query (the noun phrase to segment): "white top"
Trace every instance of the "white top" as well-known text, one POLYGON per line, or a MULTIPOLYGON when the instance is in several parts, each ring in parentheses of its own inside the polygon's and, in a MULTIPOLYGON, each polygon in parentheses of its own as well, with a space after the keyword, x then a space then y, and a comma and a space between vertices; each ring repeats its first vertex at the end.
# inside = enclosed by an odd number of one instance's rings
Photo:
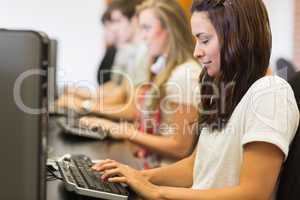
MULTIPOLYGON (((170 76, 168 80, 165 85, 165 96, 161 102, 161 115, 160 134, 164 136, 170 136, 175 133, 176 126, 172 120, 173 119, 172 115, 177 111, 175 110, 169 110, 167 104, 167 103, 172 102, 176 103, 181 105, 192 106, 196 108, 198 107, 199 99, 199 78, 202 68, 200 64, 193 60, 190 60, 176 67, 170 76)), ((161 158, 161 165, 170 164, 176 161, 176 160, 168 158, 161 158)))
POLYGON ((173 102, 180 104, 184 104, 191 105, 198 107, 199 99, 199 78, 202 68, 200 64, 193 60, 190 60, 178 66, 172 73, 170 77, 165 86, 166 88, 166 94, 164 99, 168 101, 173 102))
POLYGON ((270 143, 277 146, 284 154, 286 159, 288 153, 290 144, 296 132, 299 121, 299 112, 293 92, 288 83, 282 79, 276 76, 267 76, 256 81, 250 88, 235 109, 230 119, 226 128, 221 132, 215 131, 210 133, 207 128, 202 130, 198 143, 194 167, 193 189, 212 189, 236 186, 239 184, 240 168, 243 161, 243 146, 248 143, 258 141, 270 143))
POLYGON ((148 51, 147 47, 144 43, 140 42, 141 43, 137 43, 129 44, 118 49, 115 60, 113 64, 112 73, 112 80, 116 82, 117 83, 123 78, 124 78, 133 86, 137 86, 142 83, 149 81, 148 73, 148 51))
POLYGON ((167 61, 165 56, 159 56, 156 61, 151 67, 151 72, 155 74, 156 75, 160 73, 164 68, 166 65, 166 61, 167 61))

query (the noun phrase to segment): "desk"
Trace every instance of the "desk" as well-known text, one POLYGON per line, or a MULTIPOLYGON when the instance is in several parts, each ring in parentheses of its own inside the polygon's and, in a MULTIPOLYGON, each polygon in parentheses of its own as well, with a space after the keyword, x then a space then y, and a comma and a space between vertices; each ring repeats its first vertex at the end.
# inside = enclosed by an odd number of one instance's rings
MULTIPOLYGON (((128 165, 137 169, 141 169, 141 162, 133 156, 133 147, 130 143, 126 142, 114 141, 108 140, 100 141, 64 134, 61 130, 56 123, 54 117, 50 117, 49 123, 48 140, 49 153, 49 157, 59 157, 63 155, 68 153, 73 154, 84 154, 95 160, 100 159, 104 159, 108 158, 113 159, 128 165)), ((47 182, 47 189, 46 200, 90 200, 94 198, 80 196, 70 192, 66 191, 62 182, 58 180, 54 181, 47 182)), ((135 199, 133 196, 128 199, 135 199)))

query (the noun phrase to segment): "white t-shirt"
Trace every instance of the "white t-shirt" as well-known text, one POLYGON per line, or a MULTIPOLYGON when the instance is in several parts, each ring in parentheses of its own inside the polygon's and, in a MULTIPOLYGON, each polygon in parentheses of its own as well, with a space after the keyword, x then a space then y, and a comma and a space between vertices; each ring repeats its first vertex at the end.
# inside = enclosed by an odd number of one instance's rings
MULTIPOLYGON (((160 101, 161 119, 161 127, 165 127, 161 132, 162 135, 170 135, 174 133, 175 126, 172 125, 173 121, 172 115, 175 115, 176 109, 168 107, 168 103, 176 103, 179 105, 186 105, 187 107, 192 106, 197 109, 199 101, 199 76, 201 72, 202 68, 200 64, 193 60, 189 60, 175 68, 175 69, 171 74, 168 80, 165 85, 165 93, 164 98, 160 101)), ((190 111, 188 108, 186 112, 190 111)))
POLYGON ((165 100, 167 101, 174 102, 179 104, 183 104, 192 105, 196 107, 198 107, 199 99, 199 78, 202 68, 200 64, 193 60, 190 60, 178 66, 172 73, 165 86, 166 88, 166 93, 165 100))
POLYGON ((134 44, 129 44, 123 47, 118 49, 112 70, 112 80, 117 83, 121 83, 119 82, 124 78, 126 79, 131 86, 137 86, 142 83, 145 82, 149 81, 148 73, 148 50, 145 44, 143 43, 132 43, 134 44))
MULTIPOLYGON (((176 111, 176 109, 171 110, 165 109, 164 105, 171 102, 176 103, 180 105, 192 106, 196 108, 198 107, 199 97, 199 76, 201 72, 202 68, 200 64, 193 60, 190 60, 178 66, 172 73, 170 77, 165 85, 165 96, 161 103, 161 115, 160 134, 164 136, 170 136, 174 134, 176 130, 176 124, 172 121, 173 117, 172 116, 176 111)), ((165 165, 170 164, 176 161, 176 160, 168 158, 163 157, 160 164, 165 165)), ((190 112, 188 108, 186 112, 190 112)))
POLYGON ((237 106, 234 111, 225 129, 221 132, 215 131, 210 133, 207 128, 202 130, 199 138, 194 167, 193 184, 192 189, 213 189, 230 187, 239 185, 240 170, 243 160, 243 146, 248 143, 259 141, 274 144, 284 153, 285 158, 288 156, 289 146, 296 132, 299 121, 299 112, 293 92, 288 83, 282 79, 276 76, 267 76, 260 79, 253 84, 237 106))

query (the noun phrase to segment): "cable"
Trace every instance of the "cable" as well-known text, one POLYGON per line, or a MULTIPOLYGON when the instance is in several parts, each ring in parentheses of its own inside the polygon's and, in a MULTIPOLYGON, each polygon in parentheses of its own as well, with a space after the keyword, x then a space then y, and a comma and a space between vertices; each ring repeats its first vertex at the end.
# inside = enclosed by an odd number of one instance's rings
POLYGON ((50 174, 47 174, 46 180, 48 181, 59 180, 63 180, 63 178, 54 173, 52 169, 48 166, 47 167, 47 172, 50 174))

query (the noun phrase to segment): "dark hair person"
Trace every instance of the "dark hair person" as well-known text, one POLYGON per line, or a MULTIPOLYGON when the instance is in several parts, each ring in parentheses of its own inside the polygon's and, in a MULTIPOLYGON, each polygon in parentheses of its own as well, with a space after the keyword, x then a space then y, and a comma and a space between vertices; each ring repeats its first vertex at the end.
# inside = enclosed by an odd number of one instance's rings
MULTIPOLYGON (((220 73, 215 78, 210 73, 210 69, 204 70, 200 77, 202 84, 201 92, 202 96, 201 105, 204 112, 201 116, 200 123, 204 123, 218 125, 218 127, 222 126, 222 122, 226 124, 235 108, 252 84, 267 73, 271 51, 271 47, 272 39, 268 16, 266 9, 262 2, 258 3, 253 3, 253 1, 241 1, 229 0, 225 1, 219 0, 220 1, 195 1, 192 7, 192 12, 206 12, 210 21, 214 27, 220 43, 220 73), (212 86, 217 86, 218 91, 214 91, 212 86), (214 98, 217 93, 220 98, 214 98), (227 103, 222 105, 222 101, 227 103)), ((204 60, 204 66, 207 66, 207 60, 204 60)), ((196 57, 201 57, 201 54, 196 54, 196 57)))
POLYGON ((93 169, 105 172, 103 178, 109 181, 126 183, 144 199, 193 200, 247 200, 254 199, 261 200, 274 199, 281 168, 288 155, 289 146, 295 135, 299 121, 299 110, 292 89, 286 81, 276 76, 265 76, 269 61, 271 49, 271 35, 267 12, 263 0, 195 0, 193 3, 191 24, 193 34, 196 40, 194 55, 202 64, 205 70, 200 76, 201 92, 201 112, 199 123, 202 127, 196 149, 191 156, 170 166, 140 172, 129 167, 112 160, 106 160, 102 163, 95 165, 93 169))

